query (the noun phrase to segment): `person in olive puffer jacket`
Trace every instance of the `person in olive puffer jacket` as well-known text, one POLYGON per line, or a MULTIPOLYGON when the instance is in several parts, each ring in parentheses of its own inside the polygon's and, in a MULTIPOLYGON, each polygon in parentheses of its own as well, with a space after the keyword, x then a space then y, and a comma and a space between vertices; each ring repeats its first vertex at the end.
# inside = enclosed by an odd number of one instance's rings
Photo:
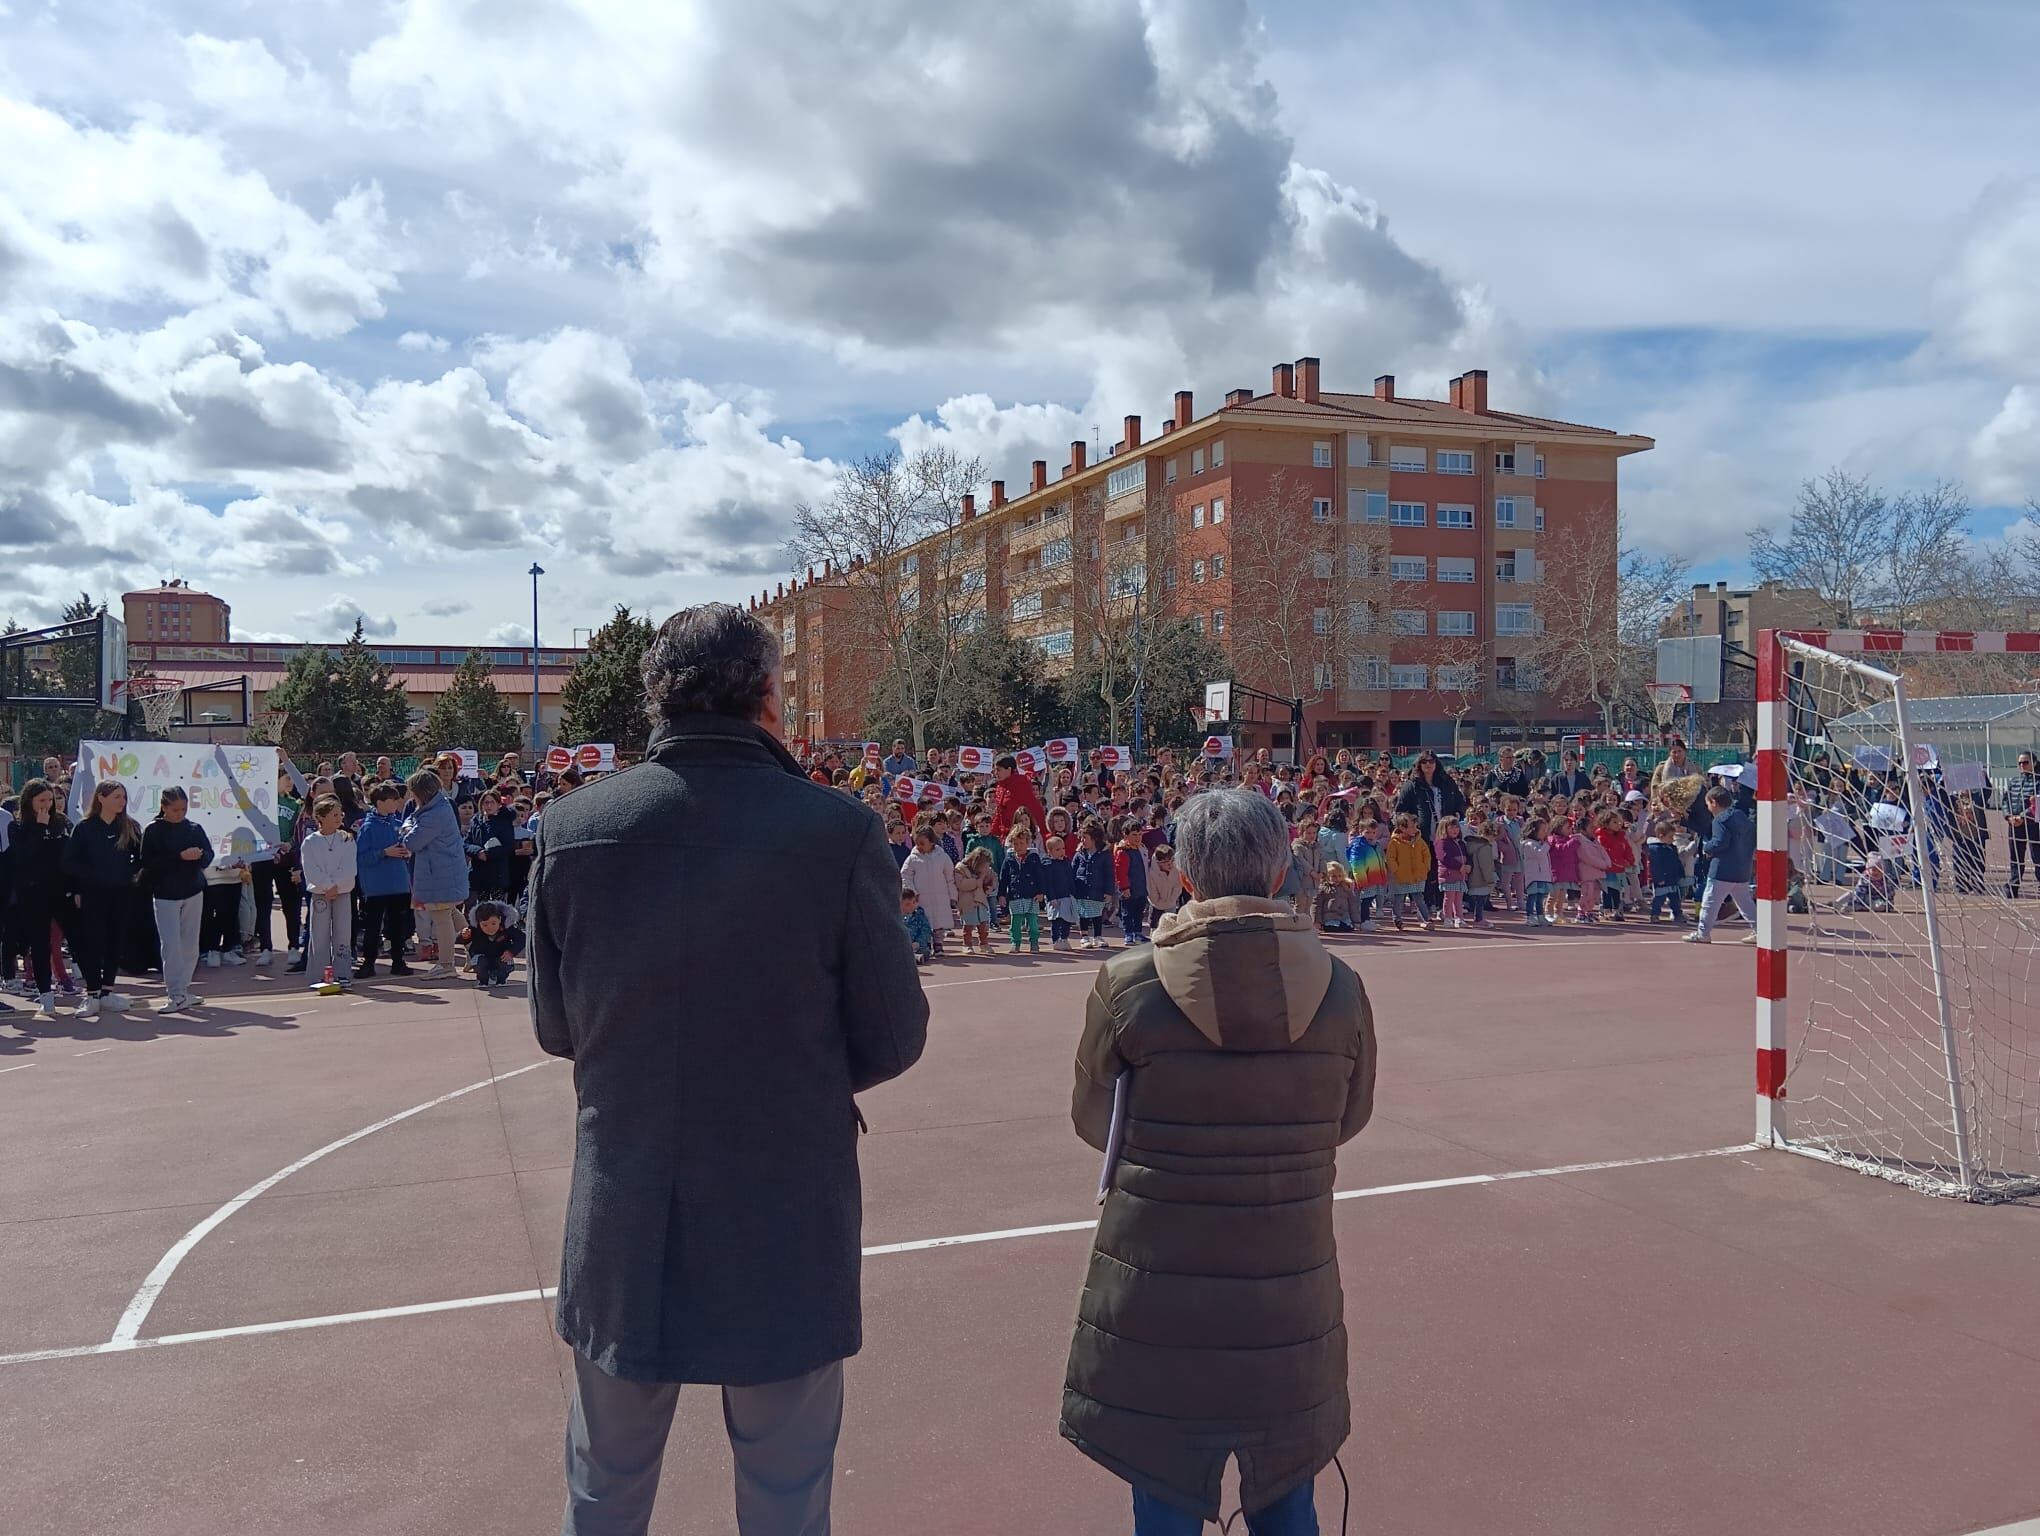
POLYGON ((1349 1433, 1347 1340, 1332 1219, 1336 1148, 1361 1130, 1371 1113, 1377 1054, 1369 1005, 1359 978, 1324 949, 1307 918, 1273 898, 1288 869, 1288 831, 1273 804, 1251 791, 1205 791, 1187 801, 1177 824, 1177 854, 1196 899, 1159 923, 1152 946, 1117 954, 1098 974, 1078 1052, 1072 1114, 1079 1136, 1096 1148, 1116 1147, 1070 1352, 1059 1428, 1079 1449, 1132 1485, 1136 1533, 1187 1531, 1217 1516, 1224 1463, 1237 1456, 1250 1530, 1313 1530, 1312 1483, 1349 1433))

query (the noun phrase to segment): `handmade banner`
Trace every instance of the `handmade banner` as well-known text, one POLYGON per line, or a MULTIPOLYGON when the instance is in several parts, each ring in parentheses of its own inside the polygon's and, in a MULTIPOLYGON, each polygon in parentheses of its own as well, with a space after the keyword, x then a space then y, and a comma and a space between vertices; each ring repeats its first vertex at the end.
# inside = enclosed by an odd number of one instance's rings
POLYGON ((1230 760, 1234 755, 1234 742, 1231 736, 1214 736, 1205 737, 1201 749, 1201 757, 1212 760, 1230 760))
POLYGON ((1021 749, 1014 754, 1019 771, 1031 777, 1038 777, 1046 771, 1048 760, 1045 748, 1036 747, 1021 749))
POLYGON ((1129 749, 1123 746, 1102 746, 1097 748, 1098 760, 1100 767, 1116 771, 1130 768, 1132 764, 1132 755, 1129 749))
POLYGON ((1045 744, 1043 750, 1049 762, 1055 764, 1075 763, 1078 759, 1079 738, 1075 737, 1049 739, 1045 744))
POLYGON ((978 746, 959 746, 955 753, 955 765, 958 773, 989 774, 994 766, 997 754, 993 748, 978 746))
POLYGON ((615 772, 617 766, 616 747, 609 743, 582 744, 574 750, 574 762, 584 772, 615 772))
POLYGON ((156 816, 162 789, 173 785, 183 788, 189 797, 189 818, 205 829, 218 858, 260 863, 271 858, 279 836, 277 818, 278 751, 277 747, 124 741, 80 741, 68 812, 75 822, 88 813, 93 790, 101 781, 118 780, 128 792, 128 813, 144 826, 156 816))

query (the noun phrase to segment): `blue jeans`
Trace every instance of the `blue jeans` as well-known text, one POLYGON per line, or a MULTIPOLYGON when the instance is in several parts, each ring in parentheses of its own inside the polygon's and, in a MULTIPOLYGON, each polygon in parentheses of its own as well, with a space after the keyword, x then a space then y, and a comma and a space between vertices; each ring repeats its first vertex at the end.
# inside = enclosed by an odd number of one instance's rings
MULTIPOLYGON (((1312 1483, 1307 1482, 1274 1503, 1245 1515, 1248 1536, 1317 1536, 1319 1529, 1315 1511, 1312 1483)), ((1132 1492, 1134 1515, 1134 1536, 1200 1536, 1205 1523, 1196 1515, 1136 1488, 1132 1492)))

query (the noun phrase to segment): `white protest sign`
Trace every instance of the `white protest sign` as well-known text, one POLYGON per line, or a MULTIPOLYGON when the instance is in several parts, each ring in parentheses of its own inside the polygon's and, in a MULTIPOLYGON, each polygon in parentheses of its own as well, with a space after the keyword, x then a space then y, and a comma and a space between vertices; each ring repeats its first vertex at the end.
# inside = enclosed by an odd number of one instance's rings
POLYGON ((174 786, 184 789, 189 799, 189 818, 205 829, 218 857, 257 863, 271 858, 280 835, 277 820, 278 751, 275 747, 185 743, 80 741, 69 812, 75 822, 87 814, 93 789, 101 782, 117 779, 128 792, 128 814, 145 825, 155 817, 163 788, 174 786))
POLYGON ((1891 834, 1878 838, 1879 851, 1888 859, 1906 859, 1911 853, 1912 840, 1909 834, 1891 834))
POLYGON ((981 746, 958 746, 955 755, 957 772, 976 774, 988 774, 994 765, 997 755, 994 749, 981 746))
POLYGON ((1201 748, 1201 757, 1212 760, 1230 760, 1234 755, 1234 741, 1230 735, 1222 736, 1213 735, 1205 738, 1201 748))
POLYGON ((574 749, 574 763, 585 772, 614 772, 617 766, 616 747, 609 743, 593 743, 582 745, 574 749))
POLYGON ((1854 766, 1867 772, 1878 773, 1888 772, 1892 766, 1893 760, 1891 751, 1882 745, 1858 744, 1852 751, 1851 760, 1854 766))
POLYGON ((1911 750, 1911 763, 1915 769, 1930 769, 1938 766, 1938 756, 1936 747, 1931 743, 1915 743, 1911 750))
POLYGON ((1016 765, 1019 771, 1031 777, 1038 777, 1046 771, 1048 760, 1045 748, 1036 747, 1021 749, 1015 753, 1016 765))
POLYGON ((1103 768, 1118 770, 1130 768, 1132 764, 1132 755, 1129 749, 1123 746, 1102 746, 1097 749, 1099 765, 1103 768))
POLYGON ((434 759, 450 755, 458 758, 460 764, 458 775, 462 777, 479 777, 479 758, 478 751, 474 749, 442 749, 434 755, 434 759))
POLYGON ((1988 778, 1985 764, 1972 762, 1952 762, 1942 765, 1943 783, 1951 793, 1980 792, 1987 788, 1988 778))
POLYGON ((918 793, 917 781, 909 775, 899 775, 894 779, 892 787, 892 798, 902 803, 912 804, 916 801, 918 793))
POLYGON ((1049 739, 1045 744, 1043 750, 1049 762, 1057 765, 1077 762, 1079 754, 1079 738, 1075 737, 1049 739))

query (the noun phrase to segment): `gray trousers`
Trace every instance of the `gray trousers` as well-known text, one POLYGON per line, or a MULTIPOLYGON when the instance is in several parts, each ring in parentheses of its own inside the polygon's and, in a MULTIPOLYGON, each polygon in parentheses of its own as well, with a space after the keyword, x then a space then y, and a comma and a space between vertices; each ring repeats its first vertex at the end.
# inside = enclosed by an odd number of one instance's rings
MULTIPOLYGON (((829 1536, 833 1460, 842 1419, 843 1371, 840 1360, 792 1380, 755 1386, 722 1387, 724 1418, 735 1463, 735 1511, 739 1536, 829 1536)), ((575 1351, 576 1392, 566 1431, 565 1458, 568 1495, 561 1536, 643 1536, 652 1515, 664 1452, 680 1390, 679 1384, 631 1382, 608 1376, 575 1351)))
POLYGON ((311 898, 307 923, 307 954, 306 975, 314 984, 321 979, 325 968, 330 964, 335 981, 349 981, 352 976, 351 903, 344 892, 338 899, 329 899, 315 896, 311 898))
POLYGON ((153 898, 152 907, 158 936, 162 970, 168 1001, 180 1002, 190 994, 192 981, 199 954, 203 893, 182 899, 153 898))

